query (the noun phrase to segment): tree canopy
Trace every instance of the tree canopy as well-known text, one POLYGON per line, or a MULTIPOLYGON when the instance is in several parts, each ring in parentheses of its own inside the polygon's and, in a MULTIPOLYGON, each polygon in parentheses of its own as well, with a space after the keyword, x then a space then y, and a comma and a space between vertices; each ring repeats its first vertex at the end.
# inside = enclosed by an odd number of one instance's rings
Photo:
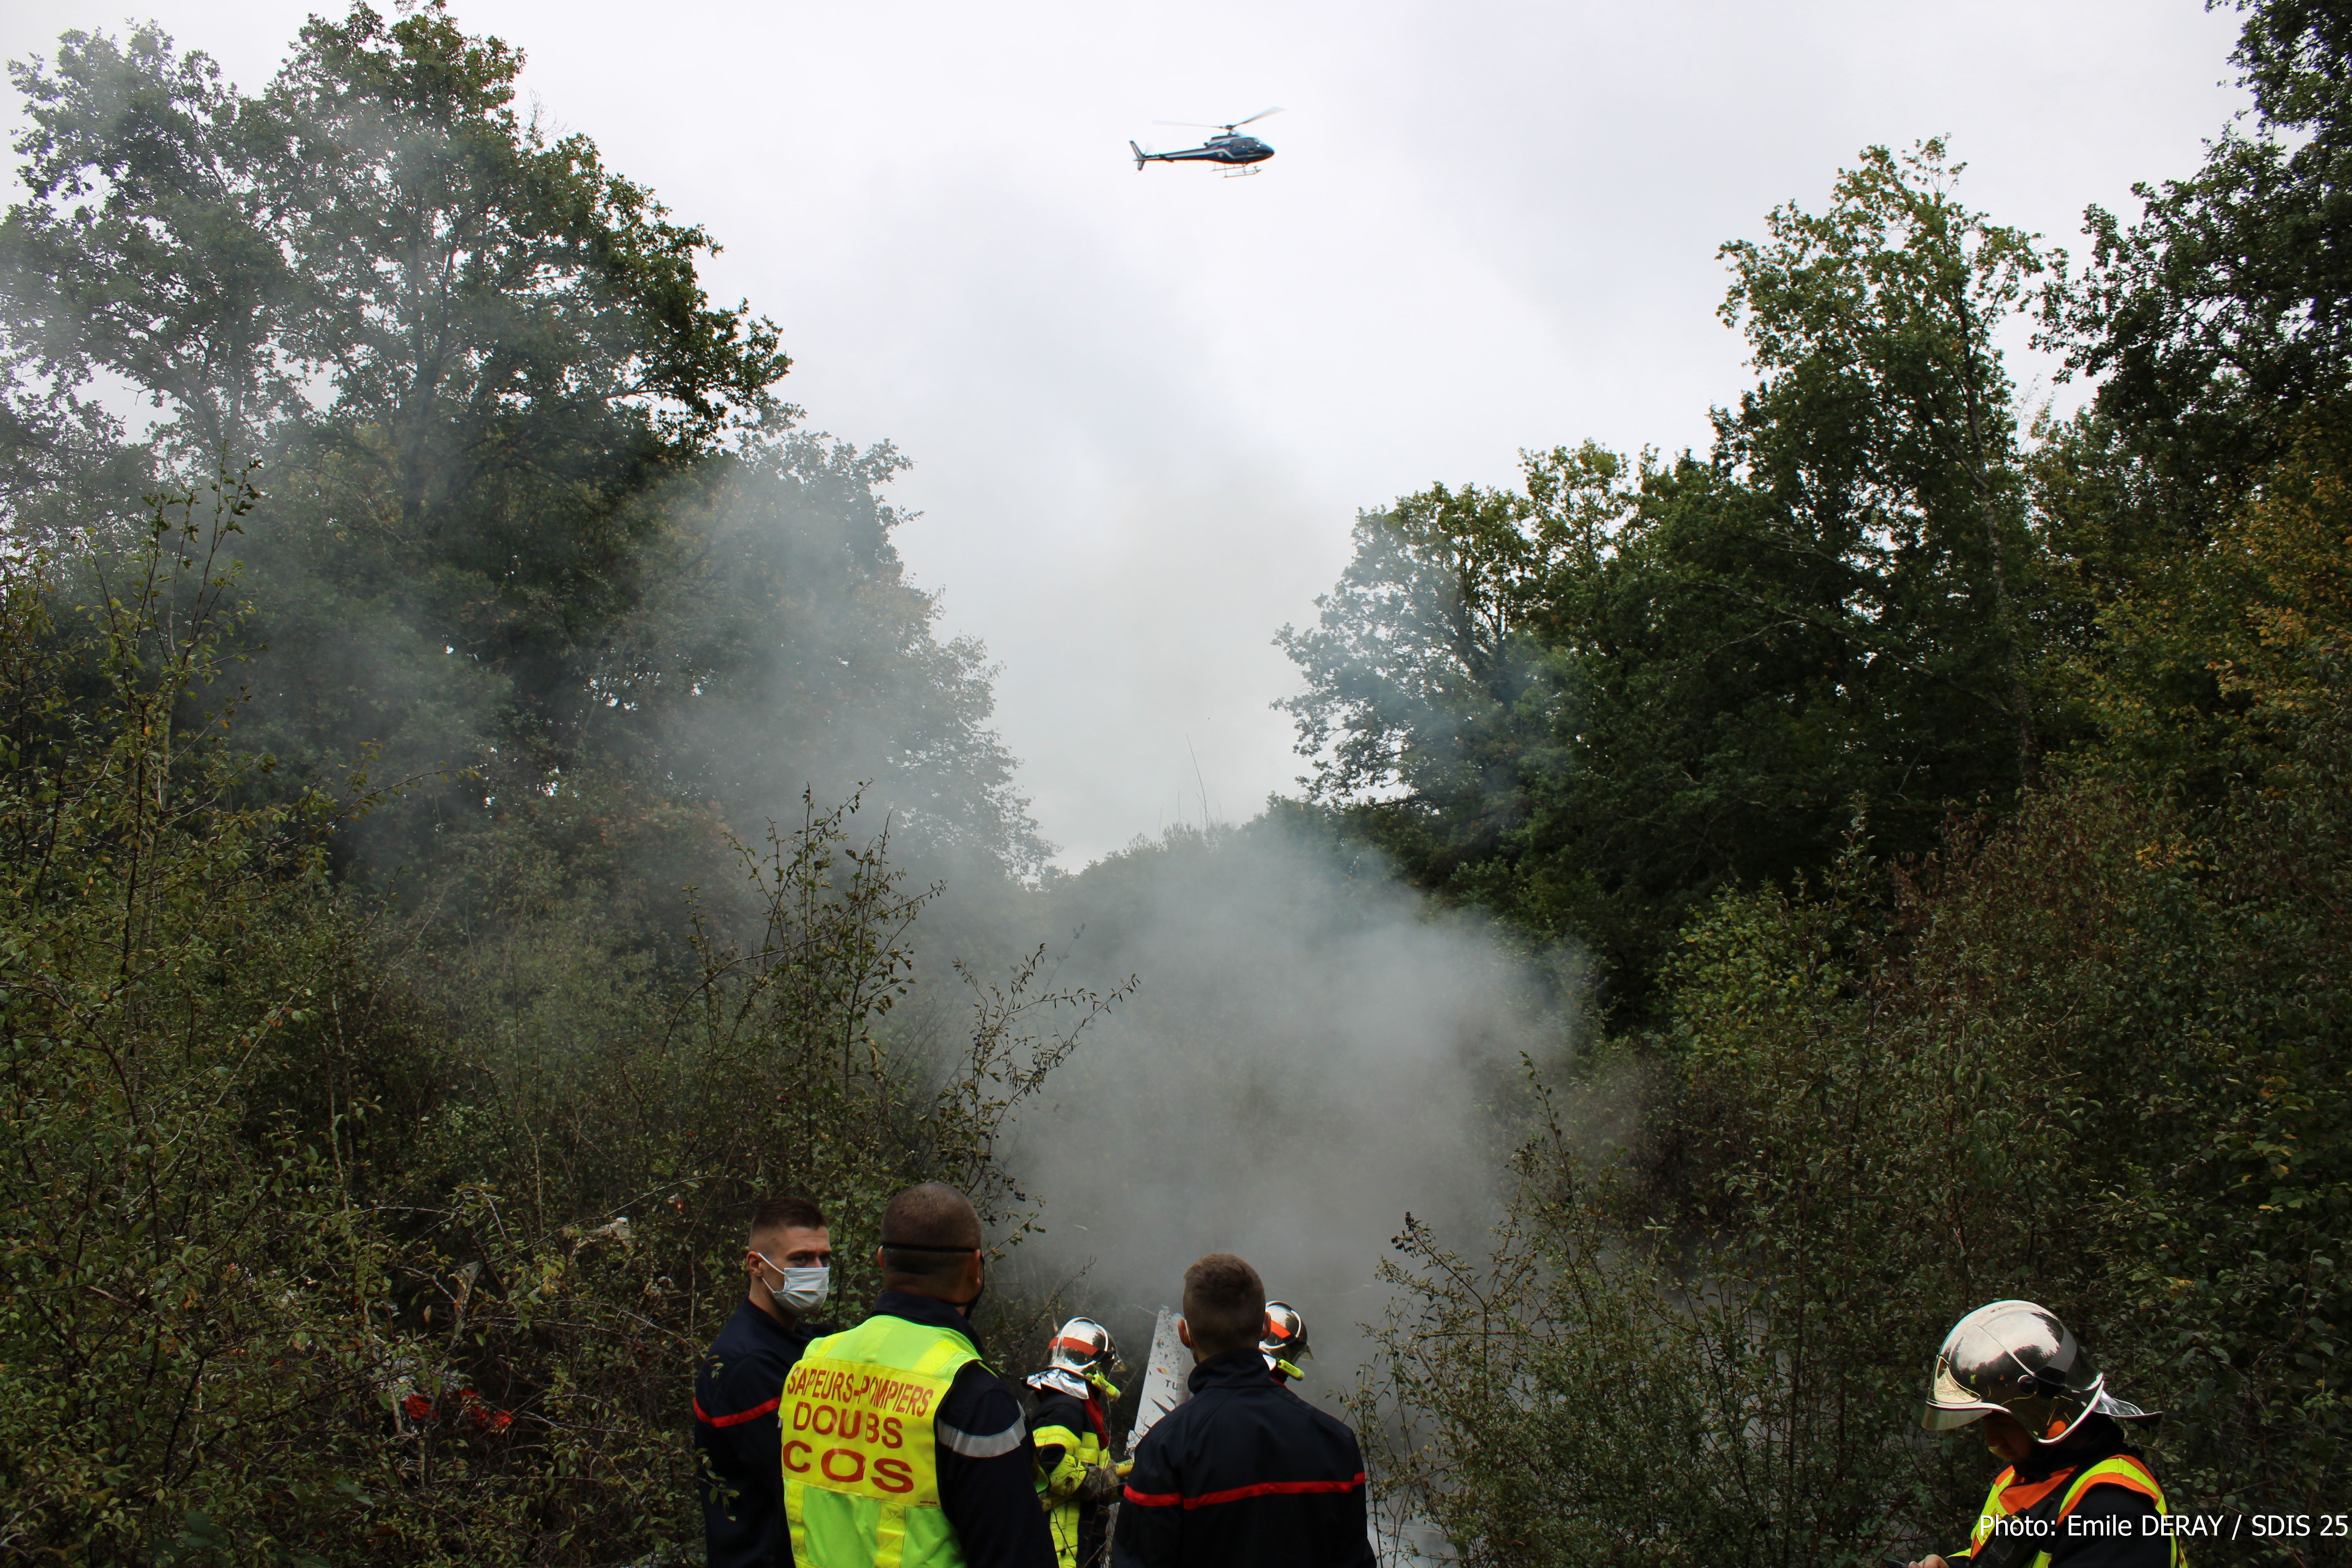
POLYGON ((2044 265, 2031 239, 1961 205, 1944 147, 1930 142, 1904 155, 1875 147, 1839 180, 1827 213, 1776 210, 1764 240, 1724 247, 1734 278, 1722 314, 1747 334, 1760 383, 1717 417, 1709 455, 1632 460, 1592 446, 1529 455, 1519 491, 1435 487, 1359 520, 1355 559, 1313 628, 1282 634, 1307 687, 1291 700, 1318 801, 1348 813, 1416 879, 1604 954, 1618 994, 1638 1005, 1673 931, 1717 890, 1824 865, 1862 800, 1892 849, 1926 849, 1952 803, 2004 803, 2038 776, 2044 748, 2068 743, 2077 723, 2040 671, 2081 627, 2049 591, 2050 552, 2031 514, 2024 454, 1993 334, 2027 306, 2044 265))

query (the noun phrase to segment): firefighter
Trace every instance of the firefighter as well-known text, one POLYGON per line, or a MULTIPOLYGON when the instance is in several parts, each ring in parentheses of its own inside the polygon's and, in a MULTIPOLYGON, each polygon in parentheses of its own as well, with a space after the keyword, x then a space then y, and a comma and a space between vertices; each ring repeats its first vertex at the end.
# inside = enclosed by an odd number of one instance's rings
POLYGON ((829 1294, 831 1252, 825 1217, 814 1204, 799 1197, 777 1197, 762 1203, 752 1214, 743 1258, 748 1292, 709 1350, 698 1369, 693 1398, 698 1494, 705 1518, 707 1559, 711 1568, 765 1568, 783 1561, 784 1521, 779 1467, 780 1436, 777 1412, 785 1379, 816 1332, 803 1321, 829 1294))
POLYGON ((1179 1333, 1197 1363, 1188 1379, 1192 1397, 1160 1418, 1137 1444, 1114 1534, 1114 1568, 1375 1568, 1367 1520, 1364 1463, 1356 1436, 1345 1424, 1307 1404, 1270 1377, 1259 1345, 1267 1311, 1262 1280, 1249 1263, 1231 1254, 1211 1254, 1187 1269, 1179 1333))
POLYGON ((1109 1460, 1107 1411, 1121 1393, 1106 1376, 1103 1369, 1118 1365, 1113 1340, 1106 1327, 1088 1318, 1076 1317, 1060 1327, 1050 1344, 1050 1366, 1025 1380, 1038 1399, 1028 1430, 1035 1454, 1035 1481, 1038 1496, 1048 1520, 1060 1568, 1100 1568, 1107 1547, 1103 1502, 1118 1494, 1121 1481, 1109 1460))
POLYGON ((1280 1300, 1266 1303, 1265 1327, 1258 1345, 1272 1376, 1278 1384, 1302 1381, 1305 1374, 1297 1363, 1312 1357, 1303 1317, 1296 1309, 1280 1300))
POLYGON ((1055 1568, 1053 1544, 1032 1484, 1033 1452, 1018 1398, 986 1365, 969 1316, 986 1288, 981 1223, 968 1198, 936 1182, 911 1187, 895 1196, 885 1210, 876 1258, 884 1284, 873 1314, 854 1329, 812 1342, 784 1385, 780 1417, 783 1507, 795 1568, 1055 1568))
MULTIPOLYGON (((2163 1532, 2168 1500, 2148 1463, 2126 1442, 2126 1426, 2151 1426, 2162 1417, 2111 1395, 2095 1364, 2057 1317, 2031 1302, 2003 1300, 1969 1312, 1948 1334, 1938 1352, 1919 1420, 1931 1432, 1978 1425, 1987 1449, 2007 1464, 1995 1479, 1965 1551, 1952 1553, 1954 1562, 1989 1568, 2180 1568, 2177 1537, 2163 1532)), ((1932 1553, 1912 1568, 1948 1568, 1947 1558, 1932 1553)))

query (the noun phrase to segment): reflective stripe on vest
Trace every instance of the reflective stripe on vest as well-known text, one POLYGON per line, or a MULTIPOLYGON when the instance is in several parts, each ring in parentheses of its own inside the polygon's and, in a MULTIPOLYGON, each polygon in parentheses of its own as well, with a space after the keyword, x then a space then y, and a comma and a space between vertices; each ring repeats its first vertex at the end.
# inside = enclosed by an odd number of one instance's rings
MULTIPOLYGON (((2121 1485, 2150 1498, 2159 1517, 2168 1517, 2168 1505, 2159 1483, 2145 1462, 2130 1455, 2117 1454, 2078 1472, 2053 1477, 2044 1481, 2011 1487, 2014 1467, 2003 1470, 1995 1479, 1970 1539, 1971 1553, 1983 1546, 1999 1520, 2029 1510, 2062 1485, 2066 1489, 2056 1517, 2062 1521, 2073 1513, 2087 1491, 2095 1484, 2121 1485)), ((2168 1563, 2174 1568, 2182 1568, 2184 1558, 2179 1537, 2168 1537, 2168 1563)), ((2052 1554, 2046 1551, 2035 1553, 2027 1568, 2050 1568, 2052 1554)))
POLYGON ((961 1568, 963 1556, 940 1505, 934 1420, 958 1371, 979 1355, 962 1334, 877 1314, 855 1329, 812 1342, 786 1381, 780 1413, 785 1512, 797 1568, 961 1568))

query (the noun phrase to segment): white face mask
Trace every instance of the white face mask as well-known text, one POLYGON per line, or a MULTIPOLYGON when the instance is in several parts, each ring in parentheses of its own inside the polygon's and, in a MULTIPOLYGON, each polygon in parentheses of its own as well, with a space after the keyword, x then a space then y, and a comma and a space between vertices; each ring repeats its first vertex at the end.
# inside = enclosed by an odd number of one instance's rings
POLYGON ((780 1307, 795 1313, 806 1312, 825 1300, 829 1293, 829 1266, 780 1268, 761 1254, 758 1254, 762 1263, 783 1282, 781 1289, 771 1286, 772 1296, 780 1307))

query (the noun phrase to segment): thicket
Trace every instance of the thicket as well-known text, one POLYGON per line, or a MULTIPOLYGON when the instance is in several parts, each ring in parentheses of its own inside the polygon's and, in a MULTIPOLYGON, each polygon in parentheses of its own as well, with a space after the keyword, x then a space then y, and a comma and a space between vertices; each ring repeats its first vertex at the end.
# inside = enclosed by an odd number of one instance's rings
POLYGON ((740 1213, 782 1185, 818 1194, 845 1241, 843 1289, 852 1299, 875 1288, 856 1247, 898 1185, 935 1175, 958 1182, 1014 1234, 1024 1217, 992 1147, 1009 1112, 1061 1058, 1102 999, 1037 986, 1033 965, 974 991, 969 1025, 945 1050, 892 1049, 881 1027, 909 981, 908 929, 925 900, 844 808, 816 810, 761 845, 736 844, 741 898, 759 911, 740 940, 703 917, 679 934, 680 963, 613 966, 611 936, 579 908, 455 942, 334 881, 332 836, 375 798, 312 789, 278 800, 254 784, 273 763, 241 744, 226 548, 253 496, 234 486, 160 505, 146 533, 75 561, 13 563, 0 577, 0 1054, 8 1159, 0 1164, 0 1544, 17 1558, 201 1563, 579 1561, 698 1552, 682 1417, 686 1367, 740 1296, 740 1213))
MULTIPOLYGON (((2342 1266, 2352 1232, 2347 893, 2352 890, 2352 360, 2344 352, 2340 150, 2352 124, 2352 28, 2326 6, 2252 4, 2238 55, 2258 118, 2221 136, 2196 178, 2146 189, 2136 224, 2094 211, 2084 270, 1958 207, 1939 150, 1868 154, 1819 216, 1784 208, 1763 243, 1726 247, 1761 385, 1718 418, 1712 454, 1634 465, 1592 447, 1530 457, 1523 491, 1431 490, 1361 520, 1356 566, 1294 649, 1307 669, 1306 740, 1335 742, 1321 806, 1447 896, 1496 908, 1538 934, 1589 940, 1615 972, 1595 1045, 1553 1083, 1550 1128, 1518 1154, 1512 1214, 1490 1247, 1408 1223, 1390 1273, 1402 1292, 1363 1399, 1394 1509, 1433 1516, 1473 1563, 1856 1563, 1960 1545, 1992 1468, 1972 1442, 1922 1435, 1910 1418, 1942 1331, 1969 1308, 2009 1295, 2042 1300, 2078 1329, 2124 1398, 2170 1412, 2154 1455, 2179 1508, 2336 1513, 2347 1479, 2342 1266), (2024 309, 2099 390, 2071 420, 2016 407, 1990 343, 1998 321, 2024 309), (1610 1146, 1594 1109, 1631 1093, 1643 1105, 1639 1134, 1610 1146)), ((2196 1561, 2345 1562, 2343 1542, 2200 1542, 2196 1561)))
POLYGON ((426 5, 389 21, 364 6, 308 25, 278 79, 247 95, 154 31, 65 37, 53 60, 16 65, 26 195, 0 230, 0 1555, 12 1560, 198 1563, 697 1560, 688 1411, 692 1362, 740 1299, 742 1215, 773 1191, 814 1195, 833 1217, 845 1302, 866 1299, 879 1204, 911 1180, 956 1181, 1009 1239, 1033 1213, 995 1153, 998 1134, 1108 998, 1048 984, 1036 951, 914 994, 914 929, 947 869, 982 886, 1017 886, 1044 853, 992 731, 981 650, 932 635, 933 604, 900 571, 884 488, 902 460, 809 434, 774 390, 787 365, 765 321, 706 300, 695 268, 711 242, 602 164, 584 137, 551 140, 511 107, 520 55, 426 5), (103 375, 153 397, 160 424, 134 436, 90 396, 103 375))

